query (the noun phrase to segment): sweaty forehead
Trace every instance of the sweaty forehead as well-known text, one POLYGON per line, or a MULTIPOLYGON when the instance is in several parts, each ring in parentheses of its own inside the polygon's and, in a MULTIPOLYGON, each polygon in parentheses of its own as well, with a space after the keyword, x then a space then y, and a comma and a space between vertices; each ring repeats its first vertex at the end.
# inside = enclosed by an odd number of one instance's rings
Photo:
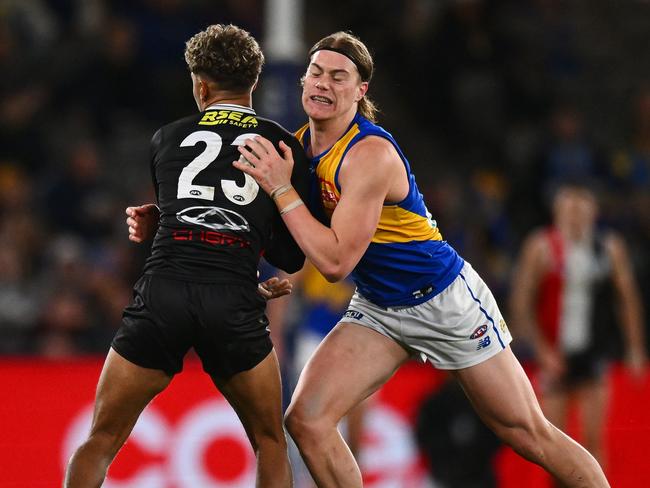
POLYGON ((353 73, 357 71, 355 64, 350 59, 344 55, 333 51, 321 50, 314 53, 311 58, 310 64, 315 64, 325 71, 344 71, 349 73, 353 73))

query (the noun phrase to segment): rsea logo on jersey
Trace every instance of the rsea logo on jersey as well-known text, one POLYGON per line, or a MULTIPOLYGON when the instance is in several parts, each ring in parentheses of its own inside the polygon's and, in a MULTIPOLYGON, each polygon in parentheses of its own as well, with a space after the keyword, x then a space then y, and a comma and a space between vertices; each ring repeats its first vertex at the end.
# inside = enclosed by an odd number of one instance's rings
POLYGON ((210 111, 206 112, 198 123, 200 125, 214 125, 227 124, 234 125, 241 128, 250 128, 258 126, 258 122, 255 116, 245 114, 241 112, 226 110, 220 110, 216 111, 210 111))

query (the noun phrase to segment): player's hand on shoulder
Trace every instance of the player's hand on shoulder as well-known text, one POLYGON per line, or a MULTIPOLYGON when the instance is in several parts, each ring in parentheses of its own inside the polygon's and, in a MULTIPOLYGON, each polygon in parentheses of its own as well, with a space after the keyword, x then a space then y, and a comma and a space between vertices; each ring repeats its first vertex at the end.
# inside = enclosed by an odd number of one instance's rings
POLYGON ((261 136, 245 140, 243 145, 237 147, 242 156, 239 160, 233 162, 233 166, 253 177, 266 193, 270 195, 277 189, 291 184, 291 178, 294 162, 291 148, 281 140, 278 151, 271 141, 261 136))
POLYGON ((134 242, 140 243, 153 237, 158 227, 160 212, 159 208, 154 204, 146 204, 139 206, 131 206, 126 208, 125 212, 127 216, 126 223, 128 227, 129 239, 134 242))
POLYGON ((288 295, 292 292, 292 288, 293 286, 288 279, 280 279, 276 277, 273 277, 263 282, 258 284, 258 293, 268 300, 277 298, 288 295))

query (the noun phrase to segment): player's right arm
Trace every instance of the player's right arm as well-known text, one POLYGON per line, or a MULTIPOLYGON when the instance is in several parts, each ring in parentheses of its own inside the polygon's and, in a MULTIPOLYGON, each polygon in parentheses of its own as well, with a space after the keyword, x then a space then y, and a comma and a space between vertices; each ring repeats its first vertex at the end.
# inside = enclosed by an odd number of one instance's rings
MULTIPOLYGON (((139 243, 152 239, 155 235, 158 228, 160 216, 160 209, 155 203, 149 203, 138 206, 130 206, 126 208, 125 212, 127 216, 126 223, 128 227, 129 239, 134 242, 139 243)), ((152 182, 157 199, 159 191, 155 168, 155 163, 157 155, 163 139, 163 130, 159 129, 153 134, 150 144, 150 167, 152 182)))
MULTIPOLYGON (((393 184, 403 176, 403 164, 392 145, 383 138, 371 136, 358 142, 346 155, 339 173, 339 181, 341 188, 341 197, 332 215, 330 228, 321 224, 304 205, 296 206, 298 196, 292 188, 276 198, 276 204, 282 209, 292 208, 289 212, 284 212, 283 219, 291 233, 309 259, 328 281, 333 282, 342 280, 353 270, 369 246, 378 224, 383 205, 393 184)), ((246 141, 246 146, 239 146, 239 150, 254 166, 245 165, 238 161, 232 162, 234 166, 254 177, 263 189, 272 196, 278 188, 288 187, 289 176, 293 163, 292 150, 285 144, 280 144, 281 156, 271 142, 261 137, 246 141)))

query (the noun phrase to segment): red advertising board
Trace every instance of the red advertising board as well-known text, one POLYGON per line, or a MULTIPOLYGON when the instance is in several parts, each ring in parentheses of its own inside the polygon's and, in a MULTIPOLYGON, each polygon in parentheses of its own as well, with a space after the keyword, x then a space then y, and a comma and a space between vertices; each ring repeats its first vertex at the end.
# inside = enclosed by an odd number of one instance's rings
MULTIPOLYGON (((156 398, 143 414, 128 442, 111 467, 105 488, 160 488, 211 487, 246 488, 254 486, 254 459, 244 433, 235 415, 194 361, 188 361, 184 372, 176 377, 168 389, 156 398)), ((0 359, 0 387, 4 398, 0 405, 2 432, 0 439, 0 487, 60 487, 64 465, 71 452, 86 435, 91 418, 93 397, 102 362, 100 357, 57 362, 31 359, 0 359)), ((367 416, 362 458, 365 486, 372 488, 420 488, 427 486, 425 470, 414 444, 411 426, 420 402, 441 382, 441 376, 429 367, 413 363, 403 367, 375 398, 367 416)), ((613 398, 608 420, 609 472, 613 487, 644 487, 650 477, 650 466, 644 461, 650 435, 650 421, 645 411, 650 402, 650 382, 634 383, 617 368, 612 374, 613 398)), ((509 450, 503 448, 495 462, 500 487, 548 487, 548 481, 540 469, 519 459, 509 450)))

